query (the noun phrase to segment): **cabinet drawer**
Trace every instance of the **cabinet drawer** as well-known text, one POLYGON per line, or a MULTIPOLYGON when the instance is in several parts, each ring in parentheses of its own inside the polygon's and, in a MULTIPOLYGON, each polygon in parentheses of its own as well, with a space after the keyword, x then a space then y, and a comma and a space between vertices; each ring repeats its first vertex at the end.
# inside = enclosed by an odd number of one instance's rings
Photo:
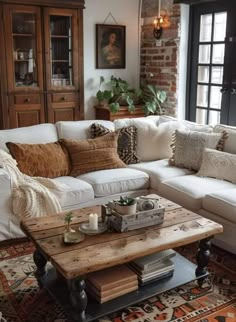
POLYGON ((16 105, 29 104, 29 105, 32 104, 40 104, 40 95, 38 94, 33 94, 35 95, 29 94, 31 95, 15 95, 14 98, 14 102, 16 105))
POLYGON ((52 102, 56 103, 71 102, 76 101, 77 99, 77 94, 75 93, 55 93, 57 94, 52 94, 52 102))

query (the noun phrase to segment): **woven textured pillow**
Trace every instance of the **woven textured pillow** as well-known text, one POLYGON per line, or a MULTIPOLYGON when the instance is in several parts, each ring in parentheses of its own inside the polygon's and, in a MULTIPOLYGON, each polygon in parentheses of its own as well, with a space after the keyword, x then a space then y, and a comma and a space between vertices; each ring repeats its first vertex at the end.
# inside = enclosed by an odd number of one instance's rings
POLYGON ((203 154, 201 167, 198 173, 197 174, 198 176, 207 177, 218 178, 216 179, 226 180, 231 182, 236 183, 236 155, 220 151, 209 149, 204 149, 203 154))
POLYGON ((17 162, 19 170, 23 173, 30 176, 35 177, 39 177, 54 178, 62 176, 67 176, 70 172, 70 161, 69 156, 66 149, 61 146, 59 142, 43 144, 23 144, 7 142, 6 144, 10 152, 13 157, 17 162))
POLYGON ((69 140, 63 139, 59 141, 66 147, 70 156, 71 164, 71 170, 70 175, 76 177, 82 174, 90 172, 108 169, 122 168, 127 166, 123 162, 119 157, 117 151, 117 144, 118 134, 114 132, 101 137, 95 139, 81 140, 69 140))
MULTIPOLYGON (((140 160, 138 156, 137 155, 137 128, 134 126, 127 126, 129 127, 124 127, 116 131, 119 134, 118 139, 118 153, 121 160, 126 164, 135 164, 140 162, 140 160)), ((102 125, 100 124, 94 123, 90 126, 89 130, 90 132, 90 136, 92 139, 95 138, 100 137, 112 132, 112 131, 108 129, 102 125)))
POLYGON ((182 131, 176 130, 173 137, 172 148, 173 154, 169 161, 169 165, 174 165, 178 167, 185 168, 197 171, 200 169, 201 164, 202 160, 202 156, 204 148, 223 150, 225 140, 227 139, 228 135, 226 131, 224 131, 221 133, 207 133, 195 131, 182 131))

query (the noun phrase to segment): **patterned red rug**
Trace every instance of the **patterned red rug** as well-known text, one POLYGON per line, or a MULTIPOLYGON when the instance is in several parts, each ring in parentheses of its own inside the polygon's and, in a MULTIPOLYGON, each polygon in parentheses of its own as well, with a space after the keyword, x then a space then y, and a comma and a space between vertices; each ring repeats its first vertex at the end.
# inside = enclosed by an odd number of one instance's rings
MULTIPOLYGON (((236 256, 228 253, 218 248, 213 247, 213 254, 211 259, 210 272, 210 277, 203 286, 203 288, 199 288, 195 282, 183 286, 167 292, 119 312, 102 319, 98 322, 153 322, 157 321, 168 322, 172 321, 177 322, 182 322, 186 321, 193 322, 236 322, 236 256)), ((0 314, 4 319, 0 321, 15 322, 69 322, 65 317, 63 310, 52 300, 45 290, 40 290, 34 277, 34 272, 35 266, 32 259, 32 253, 34 249, 30 242, 21 242, 5 246, 0 246, 0 314)), ((177 250, 193 262, 197 247, 196 243, 177 250)))

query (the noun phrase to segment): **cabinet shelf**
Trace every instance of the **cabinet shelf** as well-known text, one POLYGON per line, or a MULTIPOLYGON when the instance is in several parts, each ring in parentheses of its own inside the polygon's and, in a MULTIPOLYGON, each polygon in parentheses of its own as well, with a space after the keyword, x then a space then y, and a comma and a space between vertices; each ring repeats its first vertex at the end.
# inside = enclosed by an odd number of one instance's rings
POLYGON ((13 33, 13 35, 12 33, 13 37, 32 37, 33 39, 34 35, 33 34, 23 33, 13 33))
POLYGON ((51 38, 64 39, 66 39, 70 37, 67 35, 51 35, 51 38))
POLYGON ((53 63, 67 63, 70 61, 68 60, 52 60, 53 63))

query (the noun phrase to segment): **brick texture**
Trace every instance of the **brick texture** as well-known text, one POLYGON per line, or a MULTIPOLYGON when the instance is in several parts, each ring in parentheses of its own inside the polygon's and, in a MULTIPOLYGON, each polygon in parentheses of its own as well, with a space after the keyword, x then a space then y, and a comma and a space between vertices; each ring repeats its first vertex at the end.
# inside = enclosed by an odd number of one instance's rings
POLYGON ((153 26, 150 22, 150 19, 146 19, 144 18, 154 18, 158 11, 157 5, 159 1, 155 0, 143 0, 142 16, 144 21, 142 28, 141 41, 141 59, 140 63, 141 75, 140 73, 141 82, 144 82, 157 85, 158 88, 167 91, 167 100, 163 106, 165 109, 165 114, 175 116, 177 115, 177 103, 178 63, 179 41, 180 15, 180 5, 173 4, 173 0, 162 0, 161 13, 164 17, 163 31, 161 39, 161 46, 156 46, 156 40, 153 35, 153 26), (145 24, 145 20, 149 22, 145 24))

